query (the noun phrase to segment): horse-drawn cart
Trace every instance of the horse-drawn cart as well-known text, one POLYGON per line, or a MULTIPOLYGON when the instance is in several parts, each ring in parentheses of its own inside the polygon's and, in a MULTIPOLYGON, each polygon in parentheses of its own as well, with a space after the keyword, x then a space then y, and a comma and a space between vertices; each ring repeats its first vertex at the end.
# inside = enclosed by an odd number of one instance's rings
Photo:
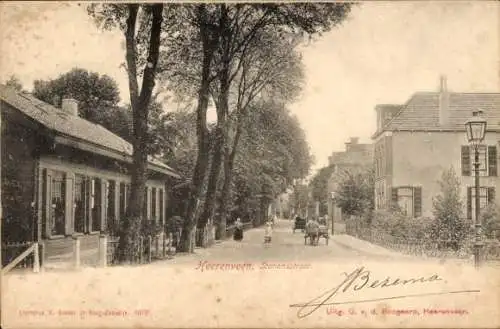
POLYGON ((307 240, 309 239, 310 245, 317 245, 319 244, 319 240, 320 238, 324 238, 326 242, 326 245, 328 245, 329 235, 327 226, 318 224, 317 222, 311 222, 306 225, 305 230, 304 240, 304 244, 307 244, 307 240))
POLYGON ((296 216, 294 223, 293 232, 294 234, 296 229, 297 230, 305 231, 306 221, 306 219, 302 218, 298 216, 296 216))

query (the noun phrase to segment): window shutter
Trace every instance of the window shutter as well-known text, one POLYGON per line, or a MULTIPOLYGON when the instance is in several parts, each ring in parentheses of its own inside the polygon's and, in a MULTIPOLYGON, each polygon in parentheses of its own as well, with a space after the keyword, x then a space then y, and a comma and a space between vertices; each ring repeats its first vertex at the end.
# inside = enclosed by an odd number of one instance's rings
POLYGON ((495 203, 495 188, 493 187, 488 187, 487 193, 488 203, 488 204, 493 203, 495 203))
POLYGON ((100 211, 100 225, 99 225, 101 232, 104 232, 106 228, 107 224, 107 217, 109 214, 107 213, 108 207, 107 200, 108 202, 109 185, 108 181, 103 179, 102 181, 101 179, 101 185, 100 206, 101 204, 100 211))
POLYGON ((73 208, 74 202, 74 180, 71 175, 65 173, 65 184, 63 184, 63 187, 65 199, 65 235, 71 235, 74 231, 74 206, 73 208))
POLYGON ((86 189, 86 194, 87 200, 88 200, 86 205, 87 209, 87 217, 85 221, 85 232, 88 233, 91 231, 92 224, 93 218, 93 213, 92 209, 93 205, 91 201, 93 197, 92 192, 92 178, 87 178, 85 179, 86 189))
POLYGON ((472 219, 472 187, 467 187, 467 217, 468 219, 472 219))
POLYGON ((52 189, 51 185, 52 181, 52 174, 50 170, 46 169, 44 171, 44 185, 43 183, 44 188, 43 192, 44 200, 44 219, 42 223, 42 229, 44 233, 45 238, 49 238, 51 234, 52 210, 52 206, 51 195, 52 189))
POLYGON ((497 151, 496 146, 488 146, 488 176, 497 176, 497 151))
POLYGON ((413 188, 414 208, 414 217, 418 217, 422 216, 422 187, 415 187, 413 188))
POLYGON ((471 166, 470 147, 468 146, 462 146, 461 149, 461 163, 462 175, 465 176, 470 176, 471 174, 471 166))

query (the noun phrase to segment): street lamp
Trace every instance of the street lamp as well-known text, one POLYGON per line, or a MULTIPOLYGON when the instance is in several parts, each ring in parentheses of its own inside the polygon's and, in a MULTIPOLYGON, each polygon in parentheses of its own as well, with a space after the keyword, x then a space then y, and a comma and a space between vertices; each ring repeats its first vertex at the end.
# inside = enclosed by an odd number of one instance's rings
POLYGON ((468 141, 474 150, 475 187, 475 230, 474 253, 474 263, 476 267, 479 267, 480 259, 480 253, 482 245, 481 236, 481 222, 479 217, 480 215, 480 195, 479 172, 480 168, 479 155, 479 149, 483 140, 484 140, 487 123, 485 119, 480 116, 484 113, 479 110, 473 112, 473 116, 465 124, 466 132, 468 141))
POLYGON ((334 224, 335 212, 335 208, 336 204, 335 203, 335 199, 336 193, 334 192, 330 192, 331 206, 331 233, 333 236, 334 232, 334 224))

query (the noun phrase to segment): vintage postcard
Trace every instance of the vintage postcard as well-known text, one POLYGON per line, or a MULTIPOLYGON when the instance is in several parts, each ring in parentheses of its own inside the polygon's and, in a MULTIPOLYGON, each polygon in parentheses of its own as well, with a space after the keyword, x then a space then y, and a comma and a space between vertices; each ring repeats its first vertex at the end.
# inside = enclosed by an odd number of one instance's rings
POLYGON ((495 1, 223 2, 37 2, 0 1, 1 235, 1 328, 500 328, 500 4, 495 1))

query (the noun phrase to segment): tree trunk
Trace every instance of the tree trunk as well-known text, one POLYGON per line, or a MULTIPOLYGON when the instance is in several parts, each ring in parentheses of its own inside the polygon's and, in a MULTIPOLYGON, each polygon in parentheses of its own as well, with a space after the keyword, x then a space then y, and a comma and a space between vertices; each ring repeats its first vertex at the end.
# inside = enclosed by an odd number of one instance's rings
MULTIPOLYGON (((189 252, 193 252, 194 234, 196 226, 196 219, 198 214, 199 202, 199 198, 201 194, 208 166, 209 145, 208 130, 206 124, 206 112, 208 107, 209 87, 208 72, 207 73, 207 78, 202 80, 202 84, 200 88, 198 97, 197 116, 198 153, 195 167, 191 183, 191 187, 187 209, 184 222, 181 240, 181 251, 189 252)), ((211 66, 208 63, 207 72, 211 66)), ((205 71, 205 59, 204 64, 203 71, 205 71)))
POLYGON ((200 228, 204 227, 207 223, 210 217, 213 217, 213 211, 215 207, 216 197, 219 177, 222 164, 223 152, 224 135, 223 128, 219 126, 216 127, 215 136, 214 151, 212 157, 210 167, 210 173, 208 179, 208 183, 204 205, 204 208, 198 222, 198 227, 200 228))
POLYGON ((131 180, 131 192, 128 204, 127 214, 124 220, 124 226, 120 233, 119 249, 119 260, 133 262, 137 255, 136 243, 139 239, 141 224, 143 220, 144 203, 147 174, 148 127, 147 120, 150 101, 155 82, 155 73, 159 55, 160 37, 163 18, 163 4, 152 5, 152 22, 148 53, 148 65, 144 68, 142 85, 140 93, 137 80, 137 59, 135 35, 136 21, 139 8, 138 4, 128 4, 129 13, 125 35, 126 39, 126 54, 130 93, 133 116, 133 160, 131 180))
POLYGON ((206 115, 209 99, 210 75, 210 71, 214 53, 218 40, 218 36, 211 35, 210 26, 207 22, 207 13, 205 4, 201 4, 197 6, 197 17, 200 22, 200 32, 202 39, 203 53, 201 82, 198 95, 197 118, 197 136, 198 152, 195 167, 193 174, 189 199, 182 232, 181 243, 181 251, 189 252, 193 252, 194 236, 199 205, 199 198, 201 194, 206 175, 208 165, 209 147, 209 137, 206 122, 206 115))
POLYGON ((231 203, 231 194, 232 174, 232 170, 233 166, 230 162, 230 156, 226 154, 224 158, 224 181, 221 194, 221 200, 218 217, 217 218, 217 229, 216 236, 223 236, 226 230, 228 213, 228 207, 231 203))
POLYGON ((226 147, 224 155, 224 181, 221 194, 221 202, 219 210, 219 215, 217 219, 218 224, 217 229, 216 235, 221 236, 225 234, 227 222, 228 207, 231 203, 232 198, 231 193, 234 163, 237 149, 243 128, 243 118, 239 117, 237 123, 237 128, 232 145, 231 151, 229 148, 229 140, 226 144, 226 147))
POLYGON ((228 17, 227 6, 221 5, 220 31, 224 31, 222 39, 222 49, 221 68, 218 73, 219 83, 219 91, 218 100, 216 104, 217 118, 217 124, 215 136, 214 152, 212 158, 206 196, 204 205, 204 209, 198 224, 200 228, 205 227, 209 219, 214 217, 218 183, 224 155, 226 148, 228 130, 227 119, 229 107, 230 69, 230 53, 229 44, 228 17))

